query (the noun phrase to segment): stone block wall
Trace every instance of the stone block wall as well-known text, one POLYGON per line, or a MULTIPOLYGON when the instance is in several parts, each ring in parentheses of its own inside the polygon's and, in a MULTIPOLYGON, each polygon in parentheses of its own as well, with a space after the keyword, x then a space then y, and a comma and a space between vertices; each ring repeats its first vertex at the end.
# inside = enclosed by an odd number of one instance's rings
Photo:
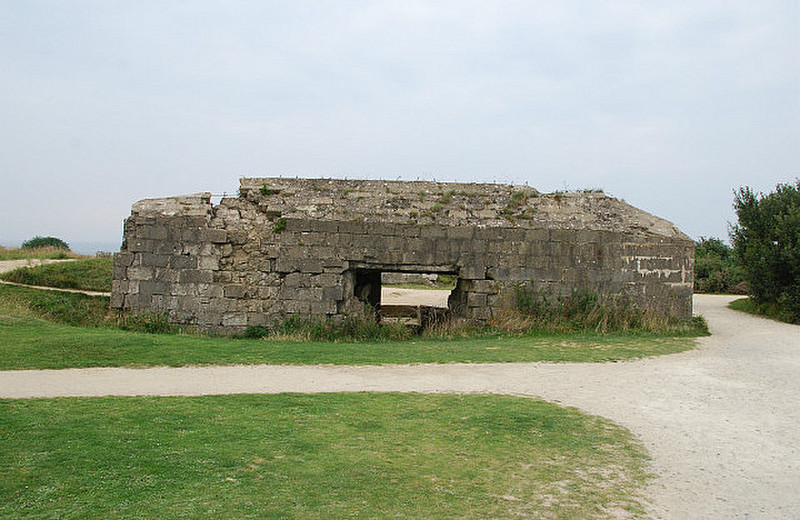
POLYGON ((332 317, 361 312, 380 303, 381 273, 455 274, 458 283, 449 301, 453 313, 483 324, 514 305, 514 288, 523 281, 550 295, 565 295, 577 289, 627 296, 640 307, 688 318, 691 314, 694 243, 667 222, 599 193, 542 195, 534 190, 514 186, 285 179, 243 179, 240 197, 222 199, 220 205, 212 206, 209 194, 140 201, 125 224, 123 249, 115 256, 112 307, 135 311, 148 310, 168 313, 172 321, 218 332, 240 332, 249 326, 268 326, 290 315, 332 317))

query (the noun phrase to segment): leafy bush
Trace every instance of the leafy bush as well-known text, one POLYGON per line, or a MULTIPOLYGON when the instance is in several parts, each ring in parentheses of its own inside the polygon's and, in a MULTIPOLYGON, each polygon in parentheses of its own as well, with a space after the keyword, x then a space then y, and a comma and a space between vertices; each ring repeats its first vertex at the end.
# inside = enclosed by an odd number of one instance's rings
POLYGON ((749 289, 748 293, 756 306, 773 304, 793 322, 800 323, 800 179, 794 184, 779 184, 774 192, 767 194, 756 194, 748 187, 741 188, 736 194, 734 204, 738 220, 732 231, 735 255, 743 270, 749 289))
POLYGON ((695 269, 694 288, 695 292, 708 293, 746 294, 746 287, 742 270, 737 261, 732 249, 719 239, 701 237, 695 246, 695 269))
POLYGON ((28 249, 51 248, 61 249, 69 251, 70 249, 68 244, 59 238, 53 237, 46 237, 37 236, 22 243, 21 249, 28 249))

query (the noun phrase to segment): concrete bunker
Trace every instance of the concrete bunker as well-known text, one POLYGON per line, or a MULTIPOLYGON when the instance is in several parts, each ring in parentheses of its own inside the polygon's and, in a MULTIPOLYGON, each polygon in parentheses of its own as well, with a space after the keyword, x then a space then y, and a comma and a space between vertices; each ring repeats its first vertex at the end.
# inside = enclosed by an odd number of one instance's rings
POLYGON ((380 320, 382 276, 393 273, 447 274, 458 279, 446 305, 451 313, 482 325, 513 305, 514 287, 520 283, 531 283, 534 290, 560 296, 577 290, 624 295, 640 307, 683 318, 691 317, 694 243, 670 223, 599 192, 542 194, 529 187, 489 184, 261 178, 241 180, 239 197, 223 197, 218 205, 212 205, 208 193, 136 202, 125 224, 123 246, 115 257, 112 307, 134 311, 148 310, 167 313, 172 321, 218 332, 240 332, 249 326, 268 326, 291 315, 337 318, 352 313, 374 312, 380 320))

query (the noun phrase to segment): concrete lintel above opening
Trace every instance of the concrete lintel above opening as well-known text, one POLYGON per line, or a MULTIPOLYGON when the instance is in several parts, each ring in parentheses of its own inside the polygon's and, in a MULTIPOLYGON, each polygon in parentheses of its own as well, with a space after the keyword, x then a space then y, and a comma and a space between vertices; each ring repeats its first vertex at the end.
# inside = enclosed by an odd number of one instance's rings
POLYGON ((411 273, 417 273, 448 274, 457 275, 460 269, 454 265, 437 265, 407 264, 385 264, 358 262, 351 261, 348 267, 353 270, 411 273))

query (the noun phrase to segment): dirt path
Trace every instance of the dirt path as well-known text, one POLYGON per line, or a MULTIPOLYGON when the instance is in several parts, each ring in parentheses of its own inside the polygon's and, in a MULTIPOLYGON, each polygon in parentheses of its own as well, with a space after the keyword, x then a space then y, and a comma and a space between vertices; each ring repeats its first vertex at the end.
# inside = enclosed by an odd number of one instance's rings
POLYGON ((0 261, 0 273, 10 271, 22 267, 33 267, 50 263, 67 262, 74 261, 74 259, 20 259, 18 260, 6 260, 0 261))
POLYGON ((632 362, 601 364, 465 364, 343 367, 325 366, 257 366, 130 369, 89 369, 0 372, 0 397, 132 395, 193 395, 237 393, 320 392, 351 391, 488 392, 540 397, 612 419, 630 429, 642 439, 653 457, 653 468, 658 477, 647 492, 652 499, 651 514, 657 518, 800 518, 800 380, 800 327, 778 323, 730 311, 724 306, 731 298, 722 296, 696 296, 697 310, 707 317, 714 336, 702 339, 700 349, 675 355, 632 362))

